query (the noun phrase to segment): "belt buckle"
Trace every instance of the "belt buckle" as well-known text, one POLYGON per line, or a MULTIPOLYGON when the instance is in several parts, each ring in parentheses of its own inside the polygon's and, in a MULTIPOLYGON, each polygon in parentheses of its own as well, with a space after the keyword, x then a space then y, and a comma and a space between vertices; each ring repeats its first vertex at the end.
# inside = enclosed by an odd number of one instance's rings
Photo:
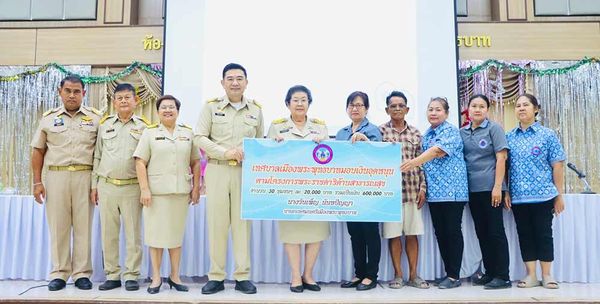
POLYGON ((117 179, 113 179, 113 183, 116 185, 120 186, 124 185, 124 181, 122 181, 117 179))
POLYGON ((237 166, 238 162, 235 160, 229 160, 228 163, 229 166, 237 166))
POLYGON ((71 171, 71 172, 75 171, 75 166, 71 165, 67 166, 67 171, 71 171))

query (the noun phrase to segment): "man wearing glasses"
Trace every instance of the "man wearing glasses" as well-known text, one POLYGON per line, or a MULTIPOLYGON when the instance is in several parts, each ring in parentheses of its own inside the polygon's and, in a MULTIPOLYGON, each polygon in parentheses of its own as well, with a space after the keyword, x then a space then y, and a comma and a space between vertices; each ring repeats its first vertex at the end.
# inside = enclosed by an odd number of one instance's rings
POLYGON ((221 83, 226 93, 223 97, 213 99, 208 101, 203 108, 196 129, 195 139, 200 147, 205 151, 209 159, 206 170, 206 191, 207 195, 206 218, 208 224, 209 240, 210 270, 208 274, 209 281, 202 289, 202 294, 211 294, 224 290, 225 271, 229 230, 231 228, 235 266, 233 276, 236 281, 235 289, 248 294, 256 293, 256 287, 249 281, 250 267, 249 242, 250 238, 250 222, 241 219, 241 178, 242 172, 241 163, 244 157, 242 144, 245 137, 254 138, 263 138, 264 134, 263 116, 261 107, 256 101, 249 99, 243 95, 248 83, 246 70, 242 65, 231 63, 223 68, 221 83))
MULTIPOLYGON (((430 287, 428 283, 420 278, 416 273, 418 258, 418 250, 419 246, 417 236, 424 234, 424 227, 421 208, 425 202, 426 186, 424 174, 420 168, 416 167, 409 172, 402 173, 402 190, 403 222, 386 222, 383 226, 383 237, 389 240, 389 247, 395 272, 395 279, 388 284, 391 289, 398 289, 406 285, 422 289, 426 289, 430 287), (409 263, 409 280, 405 283, 403 279, 401 264, 402 245, 401 240, 401 235, 405 235, 406 252, 409 263)), ((422 153, 421 145, 422 137, 417 128, 408 124, 405 118, 410 109, 407 105, 407 98, 402 92, 394 91, 386 98, 386 111, 391 120, 379 127, 383 137, 383 142, 396 142, 402 144, 402 161, 415 158, 422 153)))

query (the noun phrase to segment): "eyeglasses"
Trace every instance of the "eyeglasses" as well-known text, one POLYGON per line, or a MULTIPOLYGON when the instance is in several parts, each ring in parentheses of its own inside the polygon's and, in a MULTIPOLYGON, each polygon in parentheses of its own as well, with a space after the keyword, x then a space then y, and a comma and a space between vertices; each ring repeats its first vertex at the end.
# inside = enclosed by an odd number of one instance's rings
POLYGON ((159 110, 175 110, 177 109, 176 106, 161 106, 160 105, 159 110))
POLYGON ((365 105, 363 104, 349 104, 348 107, 348 109, 356 108, 357 109, 361 109, 365 107, 365 105))
POLYGON ((393 105, 389 105, 388 108, 392 109, 396 109, 399 110, 407 108, 407 105, 403 104, 391 104, 393 105))

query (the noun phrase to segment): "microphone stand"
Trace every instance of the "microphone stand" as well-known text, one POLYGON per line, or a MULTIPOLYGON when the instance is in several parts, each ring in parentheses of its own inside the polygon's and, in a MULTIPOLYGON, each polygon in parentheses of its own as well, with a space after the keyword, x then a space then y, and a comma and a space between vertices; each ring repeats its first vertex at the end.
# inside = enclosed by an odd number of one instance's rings
POLYGON ((567 163, 567 167, 575 172, 580 180, 584 183, 584 191, 581 192, 581 194, 596 194, 596 193, 592 191, 591 187, 586 178, 586 175, 578 170, 575 165, 569 162, 567 163))
POLYGON ((596 194, 596 193, 592 191, 591 187, 585 177, 581 177, 583 178, 579 178, 583 181, 584 185, 584 191, 581 192, 581 194, 596 194))

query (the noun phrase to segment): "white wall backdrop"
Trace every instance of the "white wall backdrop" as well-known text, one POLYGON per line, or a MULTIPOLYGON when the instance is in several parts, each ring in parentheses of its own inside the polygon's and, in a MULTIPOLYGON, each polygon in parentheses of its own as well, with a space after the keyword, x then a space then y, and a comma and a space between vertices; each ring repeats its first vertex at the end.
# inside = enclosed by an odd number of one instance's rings
POLYGON ((164 92, 179 97, 183 104, 180 121, 194 125, 205 100, 225 94, 220 85, 222 67, 231 62, 240 63, 247 68, 249 84, 245 95, 262 103, 267 128, 271 120, 289 114, 283 103, 286 91, 292 85, 303 84, 311 89, 314 101, 308 115, 326 120, 332 134, 350 122, 344 110, 346 97, 354 90, 366 91, 370 98, 371 107, 368 118, 378 125, 388 120, 385 111, 385 96, 394 89, 403 91, 408 97, 411 110, 407 119, 424 131, 427 126, 425 109, 430 96, 447 96, 451 103, 451 121, 457 123, 457 90, 454 1, 448 0, 327 0, 225 0, 167 0, 166 16, 164 92))

